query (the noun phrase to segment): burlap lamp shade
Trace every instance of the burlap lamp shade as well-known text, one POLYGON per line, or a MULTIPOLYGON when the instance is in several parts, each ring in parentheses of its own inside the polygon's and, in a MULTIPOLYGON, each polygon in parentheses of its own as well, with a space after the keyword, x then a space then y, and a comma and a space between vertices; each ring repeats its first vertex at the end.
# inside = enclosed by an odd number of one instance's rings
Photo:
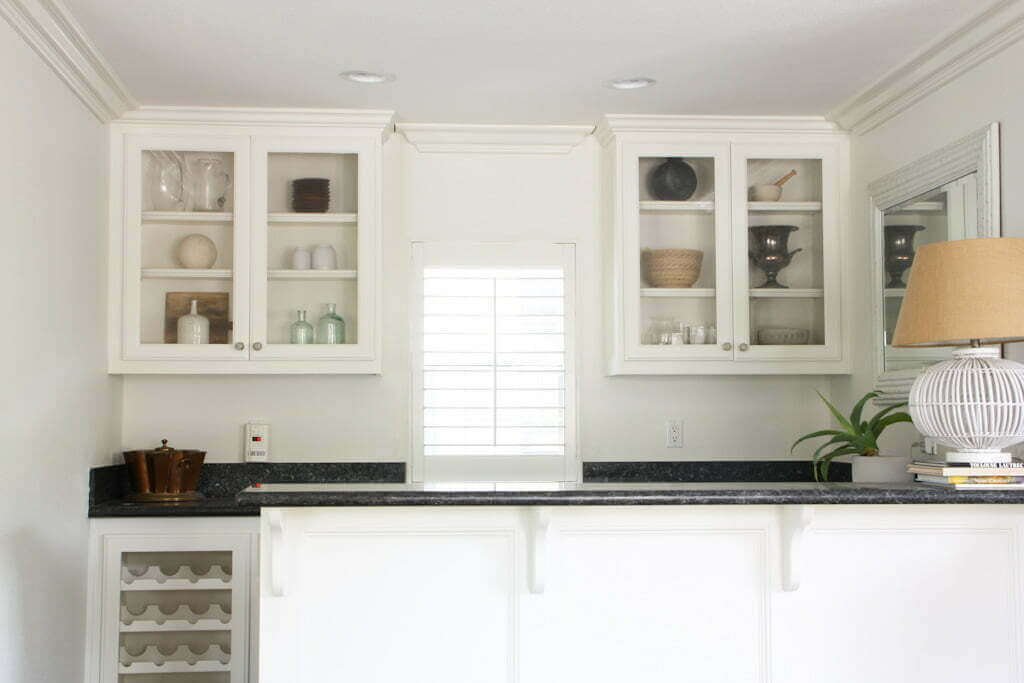
POLYGON ((982 345, 1024 340, 1024 238, 994 238, 962 240, 929 244, 918 248, 892 341, 893 346, 958 346, 951 359, 928 367, 916 378, 909 396, 909 411, 918 431, 953 449, 946 455, 947 461, 958 463, 1005 463, 1012 457, 1002 449, 1024 440, 1024 365, 999 357, 999 348, 982 345))

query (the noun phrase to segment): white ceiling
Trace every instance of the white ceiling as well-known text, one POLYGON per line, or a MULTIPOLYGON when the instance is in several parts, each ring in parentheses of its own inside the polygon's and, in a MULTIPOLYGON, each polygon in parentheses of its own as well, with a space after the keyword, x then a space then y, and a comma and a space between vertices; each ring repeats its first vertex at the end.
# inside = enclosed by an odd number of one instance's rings
POLYGON ((402 120, 424 122, 592 123, 604 113, 705 114, 823 114, 938 37, 964 23, 990 3, 971 0, 623 0, 599 2, 584 0, 365 0, 309 0, 303 3, 280 0, 66 0, 67 6, 134 95, 142 104, 370 108, 395 109, 402 120), (336 75, 349 68, 393 72, 399 77, 394 83, 370 86, 347 83, 336 75), (660 81, 654 88, 616 92, 602 85, 609 78, 648 75, 660 81))

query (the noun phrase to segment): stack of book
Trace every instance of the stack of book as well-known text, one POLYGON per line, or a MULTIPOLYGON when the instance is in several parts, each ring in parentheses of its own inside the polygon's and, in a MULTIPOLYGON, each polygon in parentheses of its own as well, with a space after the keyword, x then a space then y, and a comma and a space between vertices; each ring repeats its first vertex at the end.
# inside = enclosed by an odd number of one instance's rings
POLYGON ((949 463, 944 460, 917 460, 908 465, 908 472, 915 474, 915 481, 930 485, 941 486, 958 490, 993 490, 1024 489, 1024 461, 1014 460, 1008 463, 949 463))

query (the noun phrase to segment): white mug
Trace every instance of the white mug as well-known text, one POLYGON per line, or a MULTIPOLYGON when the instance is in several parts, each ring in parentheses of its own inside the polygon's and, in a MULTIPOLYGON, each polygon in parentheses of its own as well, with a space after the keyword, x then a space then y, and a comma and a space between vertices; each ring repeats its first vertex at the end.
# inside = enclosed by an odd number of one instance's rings
POLYGON ((297 270, 307 270, 311 268, 312 258, 311 254, 308 249, 300 247, 295 249, 292 255, 292 269, 297 270))
POLYGON ((312 268, 318 270, 332 270, 337 269, 337 255, 335 250, 331 245, 325 244, 320 244, 315 247, 312 254, 312 268))

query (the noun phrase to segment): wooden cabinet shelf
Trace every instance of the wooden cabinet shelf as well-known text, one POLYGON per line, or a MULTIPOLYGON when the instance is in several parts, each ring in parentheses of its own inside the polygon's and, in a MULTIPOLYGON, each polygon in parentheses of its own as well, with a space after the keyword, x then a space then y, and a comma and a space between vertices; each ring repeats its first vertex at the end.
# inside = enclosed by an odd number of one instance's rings
POLYGON ((327 281, 336 280, 357 280, 357 270, 298 270, 280 269, 268 271, 270 280, 323 280, 327 281))
POLYGON ((299 224, 328 224, 332 225, 355 224, 359 221, 357 213, 269 213, 267 218, 268 222, 273 225, 284 224, 292 225, 299 224))
POLYGON ((234 219, 234 214, 226 212, 200 212, 178 211, 143 211, 142 216, 143 224, 166 223, 204 223, 208 224, 219 223, 231 223, 234 219))
POLYGON ((715 201, 667 201, 645 200, 639 202, 640 211, 644 213, 675 212, 700 213, 710 213, 714 211, 715 205, 715 201))
POLYGON ((818 201, 790 201, 768 202, 752 202, 748 202, 748 211, 752 213, 813 213, 822 211, 822 202, 818 201))
POLYGON ((232 270, 228 269, 197 269, 175 268, 145 268, 141 270, 141 277, 144 279, 164 279, 187 280, 231 280, 232 276, 232 270))

